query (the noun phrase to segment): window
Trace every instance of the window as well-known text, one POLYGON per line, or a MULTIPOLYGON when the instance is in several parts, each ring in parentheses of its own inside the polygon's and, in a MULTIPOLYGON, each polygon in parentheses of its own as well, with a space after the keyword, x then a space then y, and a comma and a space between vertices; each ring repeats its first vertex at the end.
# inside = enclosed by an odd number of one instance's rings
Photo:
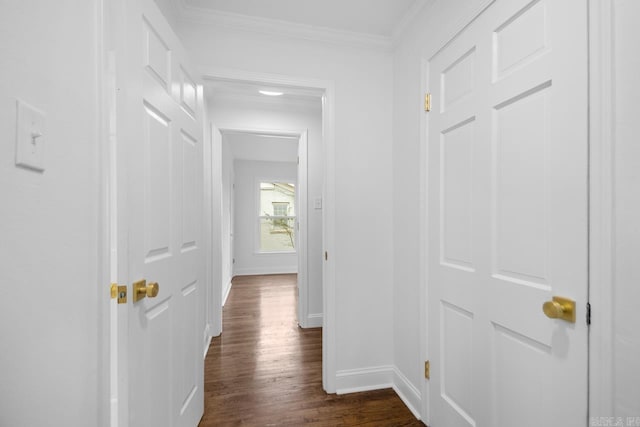
POLYGON ((295 251, 295 242, 296 238, 295 231, 296 222, 295 209, 295 184, 278 182, 260 182, 259 189, 259 212, 258 216, 259 226, 259 248, 260 252, 291 252, 295 251))
POLYGON ((276 216, 288 216, 288 211, 289 203, 287 202, 272 202, 273 206, 273 215, 276 216))

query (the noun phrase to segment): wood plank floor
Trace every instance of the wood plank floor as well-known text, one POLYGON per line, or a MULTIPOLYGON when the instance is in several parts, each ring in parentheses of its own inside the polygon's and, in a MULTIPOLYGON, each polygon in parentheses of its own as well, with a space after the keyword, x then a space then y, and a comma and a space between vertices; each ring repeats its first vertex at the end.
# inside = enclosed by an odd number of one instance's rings
POLYGON ((322 388, 321 365, 321 328, 303 330, 296 326, 296 275, 271 275, 266 276, 242 276, 234 278, 232 290, 223 311, 223 334, 213 340, 205 362, 205 413, 199 427, 226 426, 421 426, 392 389, 344 395, 327 395, 322 388))

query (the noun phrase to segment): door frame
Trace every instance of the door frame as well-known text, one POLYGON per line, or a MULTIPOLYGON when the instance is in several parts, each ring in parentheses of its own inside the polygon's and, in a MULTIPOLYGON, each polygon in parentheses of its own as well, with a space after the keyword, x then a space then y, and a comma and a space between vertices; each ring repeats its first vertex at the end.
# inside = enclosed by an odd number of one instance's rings
MULTIPOLYGON (((309 305, 308 298, 308 197, 307 177, 308 175, 307 160, 308 129, 297 130, 258 129, 218 127, 214 124, 212 125, 221 133, 223 138, 225 134, 241 134, 262 135, 274 137, 297 138, 298 142, 299 162, 297 166, 297 184, 298 190, 296 194, 296 221, 300 224, 297 234, 298 243, 296 249, 298 274, 298 286, 299 292, 297 312, 299 325, 303 328, 309 327, 308 322, 309 305)), ((215 294, 221 293, 221 281, 215 281, 213 285, 215 294)), ((233 205, 235 199, 231 198, 230 203, 233 205)), ((230 209, 235 210, 234 205, 230 209)))
POLYGON ((113 386, 114 356, 118 350, 113 345, 114 332, 112 326, 113 313, 118 303, 109 297, 110 284, 114 282, 114 267, 117 254, 112 253, 112 244, 113 222, 115 218, 113 198, 115 189, 113 185, 114 179, 114 142, 110 132, 115 112, 115 97, 116 83, 114 50, 117 46, 116 36, 117 30, 113 17, 117 7, 114 0, 97 0, 95 6, 95 64, 97 96, 97 157, 96 161, 97 181, 98 220, 96 224, 97 246, 97 297, 98 304, 97 323, 100 334, 97 338, 98 350, 97 373, 98 421, 101 426, 117 426, 112 420, 117 418, 117 396, 112 393, 113 386))
POLYGON ((613 359, 612 355, 614 326, 613 317, 613 301, 615 249, 615 202, 614 198, 615 148, 616 141, 615 124, 614 44, 615 40, 614 15, 615 0, 588 0, 589 18, 589 143, 590 147, 589 182, 590 215, 589 228, 589 298, 596 322, 591 323, 589 345, 589 417, 614 416, 613 385, 613 359))
MULTIPOLYGON (((323 232, 323 253, 335 254, 335 143, 334 139, 335 125, 335 83, 330 80, 309 79, 283 75, 256 72, 220 67, 205 67, 201 73, 200 79, 205 82, 209 80, 255 83, 274 86, 287 86, 297 88, 315 89, 322 93, 323 169, 323 208, 322 212, 323 232)), ((336 393, 336 355, 335 294, 335 264, 332 258, 325 258, 323 265, 323 293, 322 368, 323 388, 328 393, 336 393)))
POLYGON ((124 4, 122 0, 96 0, 96 31, 95 35, 96 51, 96 82, 98 94, 98 156, 96 160, 98 183, 99 218, 97 223, 98 249, 98 291, 99 301, 98 326, 103 332, 98 339, 98 386, 98 405, 100 425, 114 427, 127 426, 128 398, 127 363, 119 344, 119 334, 127 332, 123 325, 128 325, 128 310, 119 310, 117 299, 109 298, 111 284, 129 285, 126 283, 118 283, 120 261, 123 255, 118 250, 118 241, 126 235, 127 218, 118 214, 125 209, 126 195, 119 191, 119 182, 123 179, 120 169, 125 157, 120 151, 118 116, 122 101, 120 87, 123 59, 124 42, 122 34, 124 4))

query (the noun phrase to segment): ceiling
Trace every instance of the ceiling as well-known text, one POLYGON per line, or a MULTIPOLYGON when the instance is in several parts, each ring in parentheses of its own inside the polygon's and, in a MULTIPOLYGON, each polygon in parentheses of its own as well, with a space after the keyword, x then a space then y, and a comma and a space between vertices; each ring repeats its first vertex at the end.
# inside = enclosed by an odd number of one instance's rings
MULTIPOLYGON (((207 16, 219 16, 223 19, 238 17, 245 17, 267 20, 275 27, 282 26, 283 21, 321 32, 339 31, 348 34, 371 36, 390 41, 417 11, 434 0, 155 0, 160 4, 172 1, 179 5, 183 13, 207 16)), ((226 79, 209 79, 205 82, 206 94, 210 103, 234 101, 245 103, 253 103, 290 108, 310 107, 321 113, 321 104, 322 92, 317 90, 282 86, 265 87, 259 83, 226 79), (281 97, 267 97, 259 94, 258 90, 271 90, 284 93, 281 97)), ((281 161, 297 161, 297 138, 283 138, 245 133, 224 133, 224 137, 229 143, 234 158, 248 160, 281 161)))
POLYGON ((281 21, 286 21, 307 26, 387 37, 391 37, 398 26, 400 26, 405 18, 428 0, 179 0, 188 8, 206 9, 215 12, 231 13, 236 14, 281 21))
MULTIPOLYGON (((291 22, 294 36, 298 31, 306 37, 305 28, 313 32, 313 36, 323 41, 322 34, 335 34, 343 44, 348 42, 352 36, 357 43, 363 40, 371 41, 371 46, 389 48, 392 40, 406 25, 409 19, 425 6, 435 0, 154 0, 168 14, 171 4, 179 17, 196 16, 212 22, 217 25, 224 21, 227 25, 255 26, 264 30, 263 22, 272 31, 289 27, 283 23, 291 22)), ((301 107, 321 110, 321 92, 289 87, 265 87, 259 84, 231 79, 207 79, 205 92, 211 103, 223 99, 291 108, 301 107), (258 90, 272 90, 284 93, 282 97, 267 97, 258 94, 258 90)))

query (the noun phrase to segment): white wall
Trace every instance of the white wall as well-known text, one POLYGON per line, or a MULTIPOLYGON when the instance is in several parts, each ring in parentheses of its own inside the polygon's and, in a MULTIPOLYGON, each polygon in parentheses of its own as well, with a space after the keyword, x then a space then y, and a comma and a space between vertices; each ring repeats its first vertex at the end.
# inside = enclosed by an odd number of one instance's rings
POLYGON ((258 198, 257 193, 258 182, 262 180, 297 183, 297 164, 288 162, 274 162, 235 160, 236 187, 235 192, 235 248, 234 252, 236 260, 235 269, 235 275, 260 274, 291 273, 297 272, 297 253, 284 254, 280 253, 258 253, 256 232, 257 233, 258 198))
POLYGON ((335 264, 336 314, 336 367, 341 375, 337 388, 346 388, 350 379, 354 379, 357 386, 366 386, 368 381, 378 381, 366 373, 372 370, 385 369, 392 364, 392 276, 392 204, 384 203, 392 198, 391 147, 391 111, 392 62, 389 53, 372 50, 356 50, 341 45, 291 39, 281 36, 254 33, 187 21, 179 31, 183 42, 203 71, 218 67, 333 81, 335 89, 335 160, 336 202, 335 253, 328 254, 335 264))
MULTIPOLYGON (((104 333, 100 328, 101 311, 98 299, 98 144, 96 63, 97 1, 56 1, 2 2, 0 20, 0 190, 3 199, 0 205, 0 287, 3 291, 0 300, 0 426, 65 426, 98 425, 105 419, 98 401, 98 387, 105 384, 98 349, 104 333), (45 153, 45 171, 41 173, 15 167, 16 97, 46 112, 45 153)), ((100 301, 109 296, 109 283, 101 283, 100 301)))
POLYGON ((309 316, 317 319, 322 316, 322 255, 323 251, 322 240, 322 210, 314 208, 314 200, 322 197, 323 176, 322 172, 323 158, 322 135, 322 117, 320 109, 306 106, 295 108, 263 104, 228 98, 214 98, 210 102, 209 114, 218 127, 225 129, 276 130, 286 130, 297 131, 308 130, 308 183, 307 187, 308 197, 307 219, 308 227, 308 310, 309 316))

